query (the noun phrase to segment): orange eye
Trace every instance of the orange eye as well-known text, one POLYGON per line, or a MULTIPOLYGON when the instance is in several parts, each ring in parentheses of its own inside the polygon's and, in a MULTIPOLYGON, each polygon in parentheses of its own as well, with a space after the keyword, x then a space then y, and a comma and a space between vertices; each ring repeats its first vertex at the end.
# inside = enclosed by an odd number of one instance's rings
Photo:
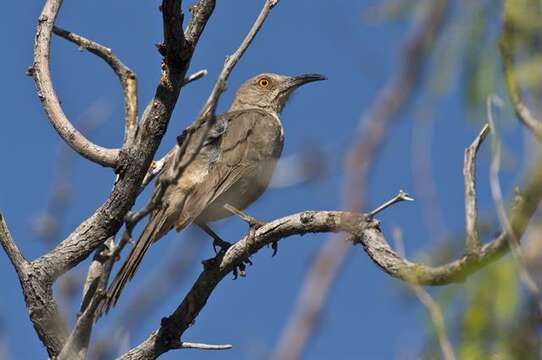
POLYGON ((260 79, 258 83, 261 88, 267 88, 269 85, 269 80, 267 78, 264 78, 260 79))

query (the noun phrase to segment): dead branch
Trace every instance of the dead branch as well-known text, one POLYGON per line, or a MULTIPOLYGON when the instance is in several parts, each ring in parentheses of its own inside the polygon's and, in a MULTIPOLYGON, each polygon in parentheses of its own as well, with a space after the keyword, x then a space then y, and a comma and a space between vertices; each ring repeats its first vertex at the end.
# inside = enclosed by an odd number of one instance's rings
POLYGON ((137 92, 137 80, 133 71, 129 68, 113 53, 111 49, 97 43, 81 36, 58 27, 54 25, 53 30, 55 34, 77 45, 82 49, 85 49, 103 59, 113 70, 119 79, 123 90, 124 98, 125 120, 125 127, 124 142, 133 141, 137 127, 137 109, 138 105, 137 92))
POLYGON ((19 277, 23 276, 26 271, 26 269, 29 265, 28 261, 24 258, 13 239, 10 233, 1 210, 0 211, 0 242, 4 250, 8 256, 13 266, 18 273, 19 277))
MULTIPOLYGON (((182 14, 179 0, 163 0, 162 7, 165 42, 161 48, 164 55, 161 77, 155 94, 141 122, 133 143, 126 143, 121 152, 112 156, 89 145, 80 150, 83 154, 107 165, 115 167, 119 175, 110 196, 102 206, 63 241, 52 250, 29 264, 28 272, 19 277, 21 282, 30 316, 37 333, 52 358, 58 356, 66 343, 68 336, 68 332, 58 311, 58 307, 52 295, 52 284, 60 276, 82 261, 107 239, 116 234, 123 222, 125 215, 132 206, 141 189, 141 184, 166 129, 172 112, 175 105, 194 50, 200 35, 214 8, 214 1, 200 1, 202 5, 189 25, 192 32, 190 42, 186 42, 182 30, 182 14)), ((47 0, 39 20, 36 39, 34 73, 40 96, 53 124, 57 125, 67 123, 71 126, 63 114, 51 85, 48 64, 49 46, 52 29, 61 4, 60 0, 47 0)), ((69 135, 73 142, 69 144, 77 150, 80 143, 77 136, 73 137, 73 132, 57 129, 63 137, 69 135)))
MULTIPOLYGON (((179 340, 201 311, 213 291, 222 279, 240 263, 246 260, 264 246, 293 235, 320 232, 347 232, 355 244, 359 243, 370 258, 386 273, 401 280, 418 285, 442 285, 464 281, 470 275, 504 254, 508 247, 508 233, 502 233, 489 243, 482 246, 477 256, 463 256, 446 264, 434 267, 409 261, 393 250, 378 227, 378 221, 371 220, 365 215, 350 212, 306 211, 266 223, 237 242, 224 253, 204 262, 204 269, 177 309, 169 316, 162 320, 160 328, 151 334, 147 339, 123 356, 122 359, 145 359, 154 358, 172 349, 172 343, 179 340)), ((530 199, 521 203, 511 212, 511 226, 516 236, 521 236, 542 197, 542 161, 539 161, 525 190, 525 198, 530 199)))
POLYGON ((480 146, 489 132, 489 126, 487 123, 482 129, 479 135, 465 151, 464 158, 464 166, 463 171, 465 183, 465 206, 466 228, 466 248, 467 254, 472 255, 478 254, 481 246, 477 227, 477 223, 476 190, 475 184, 476 174, 476 166, 475 162, 477 153, 480 146))
POLYGON ((38 21, 38 27, 36 33, 34 52, 34 63, 29 69, 28 73, 33 76, 36 83, 37 92, 43 107, 46 112, 51 123, 63 140, 73 149, 85 158, 107 167, 116 167, 119 156, 119 150, 104 148, 93 143, 89 140, 74 127, 64 113, 59 100, 54 89, 50 74, 49 63, 51 33, 62 2, 61 0, 47 0, 38 21))

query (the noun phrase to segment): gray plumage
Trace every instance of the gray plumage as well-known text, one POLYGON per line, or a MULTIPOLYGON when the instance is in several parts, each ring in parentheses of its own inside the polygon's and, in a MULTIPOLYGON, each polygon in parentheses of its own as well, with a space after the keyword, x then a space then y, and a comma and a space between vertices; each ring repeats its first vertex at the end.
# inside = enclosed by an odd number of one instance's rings
POLYGON ((148 223, 110 286, 103 310, 106 311, 116 303, 124 286, 133 276, 146 252, 152 244, 174 228, 179 232, 191 223, 206 224, 232 215, 222 206, 227 203, 238 209, 244 209, 257 199, 266 189, 282 151, 284 139, 282 126, 279 115, 294 89, 306 83, 326 79, 320 75, 304 75, 295 77, 273 74, 260 74, 246 81, 238 90, 228 112, 217 117, 211 129, 207 130, 205 125, 190 130, 176 149, 178 161, 171 161, 165 165, 156 184, 167 184, 159 207, 150 214, 148 223), (176 172, 172 167, 187 164, 181 174, 171 182, 160 181, 160 177, 170 176, 176 172), (204 136, 203 147, 198 146, 204 136))

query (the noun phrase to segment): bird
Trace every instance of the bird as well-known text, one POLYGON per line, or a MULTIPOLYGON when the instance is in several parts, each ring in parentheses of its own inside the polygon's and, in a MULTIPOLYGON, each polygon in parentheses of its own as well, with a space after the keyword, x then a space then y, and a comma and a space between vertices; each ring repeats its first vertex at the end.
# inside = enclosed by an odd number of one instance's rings
POLYGON ((207 223, 230 217, 233 213, 225 208, 226 203, 236 209, 243 210, 259 198, 266 189, 273 174, 277 162, 282 152, 284 141, 284 130, 280 119, 280 115, 294 90, 305 84, 326 79, 322 74, 305 74, 297 76, 290 76, 271 73, 262 73, 247 80, 239 87, 227 112, 215 117, 214 121, 201 123, 189 128, 179 137, 175 152, 158 176, 153 193, 162 192, 160 205, 149 214, 149 219, 140 236, 108 289, 101 313, 109 311, 117 302, 127 282, 132 279, 145 254, 152 244, 174 228, 178 231, 193 223, 199 226, 213 238, 213 246, 225 247, 230 244, 220 239, 207 223))

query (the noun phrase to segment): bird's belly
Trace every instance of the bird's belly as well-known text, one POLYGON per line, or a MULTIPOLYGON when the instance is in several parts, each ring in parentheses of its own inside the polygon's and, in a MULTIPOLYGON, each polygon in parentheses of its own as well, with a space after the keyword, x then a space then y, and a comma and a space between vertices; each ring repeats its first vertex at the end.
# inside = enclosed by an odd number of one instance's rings
POLYGON ((242 211, 260 197, 267 187, 271 178, 276 165, 277 160, 276 158, 261 161, 259 166, 249 176, 245 176, 241 178, 224 193, 220 196, 207 207, 198 218, 199 222, 208 223, 206 222, 215 221, 231 216, 233 214, 224 208, 224 204, 228 204, 242 211))

